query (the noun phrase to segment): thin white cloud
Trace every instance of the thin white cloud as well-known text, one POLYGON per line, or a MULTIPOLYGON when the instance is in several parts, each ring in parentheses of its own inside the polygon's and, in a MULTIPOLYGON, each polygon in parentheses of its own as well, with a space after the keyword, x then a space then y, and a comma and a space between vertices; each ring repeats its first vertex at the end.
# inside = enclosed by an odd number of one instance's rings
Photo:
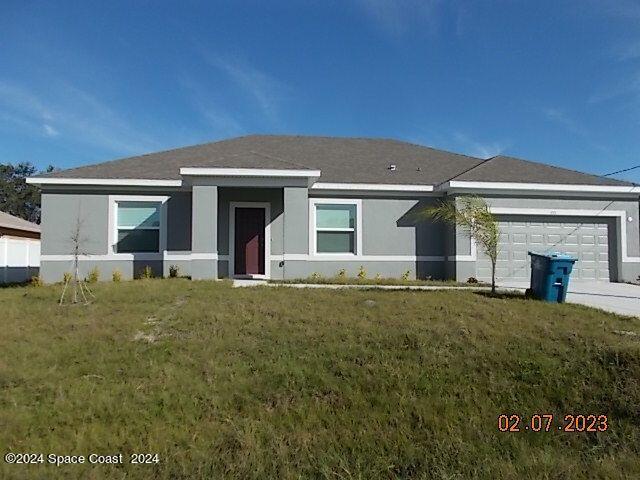
POLYGON ((185 75, 178 81, 187 92, 189 101, 192 106, 203 118, 209 127, 213 129, 213 133, 214 137, 220 137, 237 136, 245 133, 245 130, 238 119, 224 111, 219 105, 214 95, 200 83, 185 75))
POLYGON ((640 40, 634 41, 625 43, 620 45, 614 49, 614 54, 618 60, 625 61, 631 60, 640 59, 640 40))
POLYGON ((587 128, 567 114, 564 110, 554 107, 545 107, 539 109, 539 111, 545 119, 557 126, 559 126, 572 133, 581 137, 584 143, 609 155, 611 152, 610 148, 603 144, 594 141, 594 136, 587 128))
POLYGON ((502 154, 510 145, 506 143, 497 141, 489 142, 482 142, 474 140, 464 133, 459 132, 455 132, 453 138, 459 149, 471 156, 486 159, 502 154))
POLYGON ((271 120, 277 120, 279 112, 279 104, 283 98, 286 88, 283 83, 271 76, 241 61, 237 58, 220 56, 209 54, 205 54, 205 58, 209 64, 225 73, 234 83, 248 94, 256 103, 264 115, 271 120))
MULTIPOLYGON (((442 11, 441 7, 452 6, 453 1, 445 2, 441 0, 357 0, 358 5, 375 24, 385 32, 394 36, 398 36, 417 26, 425 28, 430 32, 436 31, 441 20, 442 11)), ((465 10, 465 15, 469 13, 465 10)))
POLYGON ((36 132, 47 137, 67 136, 78 142, 104 148, 119 154, 133 154, 155 149, 158 145, 152 137, 141 132, 115 111, 90 93, 65 83, 50 82, 45 94, 10 82, 0 81, 0 119, 31 134, 36 132))
POLYGON ((591 95, 588 99, 588 104, 596 104, 616 99, 622 97, 632 96, 640 100, 640 71, 637 71, 634 76, 618 83, 601 88, 596 92, 591 95))
POLYGON ((545 118, 556 124, 557 124, 574 133, 582 135, 585 135, 586 133, 585 129, 574 120, 568 116, 565 112, 558 108, 548 107, 544 107, 539 110, 545 118))
POLYGON ((640 19, 640 3, 635 0, 591 0, 591 2, 595 7, 600 9, 606 13, 615 16, 628 20, 636 20, 640 19))
POLYGON ((43 129, 46 136, 51 137, 55 137, 59 135, 59 132, 55 128, 50 125, 45 123, 44 125, 43 123, 43 129))

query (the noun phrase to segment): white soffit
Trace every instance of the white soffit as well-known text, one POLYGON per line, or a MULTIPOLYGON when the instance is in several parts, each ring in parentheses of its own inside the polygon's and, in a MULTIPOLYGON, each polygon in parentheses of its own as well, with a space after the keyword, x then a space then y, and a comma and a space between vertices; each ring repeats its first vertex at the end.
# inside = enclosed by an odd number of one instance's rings
POLYGON ((181 180, 166 180, 144 179, 103 179, 81 178, 68 178, 46 177, 29 177, 25 180, 28 184, 43 185, 72 185, 90 186, 136 186, 179 187, 183 184, 181 180))
POLYGON ((421 192, 432 192, 435 188, 431 185, 392 184, 379 184, 357 183, 327 183, 317 182, 310 188, 313 190, 343 190, 366 191, 398 191, 421 192))
POLYGON ((184 167, 180 169, 180 174, 186 176, 217 176, 240 177, 291 177, 314 178, 320 177, 322 171, 318 170, 288 169, 274 169, 240 168, 211 168, 189 167, 184 167))
POLYGON ((441 186, 440 190, 448 190, 452 189, 463 190, 516 190, 561 192, 594 193, 640 193, 640 186, 620 186, 572 184, 553 184, 509 182, 483 182, 461 181, 451 181, 441 186))

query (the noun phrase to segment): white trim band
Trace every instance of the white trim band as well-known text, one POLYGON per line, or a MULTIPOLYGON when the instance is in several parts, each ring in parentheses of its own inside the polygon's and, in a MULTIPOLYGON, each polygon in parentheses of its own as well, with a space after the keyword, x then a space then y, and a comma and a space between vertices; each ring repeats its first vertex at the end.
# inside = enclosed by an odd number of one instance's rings
POLYGON ((178 187, 182 186, 182 180, 165 180, 143 179, 114 179, 80 178, 66 178, 44 177, 27 177, 25 183, 37 185, 67 185, 117 186, 140 186, 163 187, 178 187))
POLYGON ((180 174, 186 176, 213 176, 236 177, 294 177, 315 178, 320 177, 322 171, 318 170, 290 169, 270 169, 248 168, 211 168, 189 167, 181 167, 180 174))
MULTIPOLYGON (((96 261, 131 261, 135 260, 144 261, 179 261, 202 260, 219 260, 218 254, 212 253, 187 253, 165 252, 163 253, 141 253, 133 254, 129 253, 113 254, 86 254, 77 256, 79 260, 96 261)), ((41 255, 41 261, 70 261, 74 260, 74 256, 70 254, 56 255, 41 255)), ((223 256, 227 260, 227 255, 223 256)))
POLYGON ((413 262, 417 261, 432 262, 445 260, 445 256, 422 256, 400 255, 345 255, 341 254, 331 255, 316 254, 318 255, 298 254, 284 254, 282 259, 291 261, 332 262, 399 262, 408 261, 413 262))
POLYGON ((317 182, 310 188, 313 190, 342 190, 365 191, 398 191, 421 192, 433 192, 435 188, 431 185, 392 184, 351 183, 329 183, 317 182))
POLYGON ((514 190, 547 191, 573 192, 584 193, 618 193, 623 194, 640 193, 640 186, 618 186, 596 185, 572 184, 553 184, 537 183, 503 182, 486 182, 464 181, 449 181, 441 186, 439 190, 447 191, 451 189, 466 190, 514 190))

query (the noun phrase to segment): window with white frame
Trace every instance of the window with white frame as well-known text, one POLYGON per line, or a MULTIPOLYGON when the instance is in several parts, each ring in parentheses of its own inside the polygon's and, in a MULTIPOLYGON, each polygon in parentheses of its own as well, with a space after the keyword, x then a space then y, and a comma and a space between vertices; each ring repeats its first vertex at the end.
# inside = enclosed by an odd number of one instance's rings
POLYGON ((329 203, 319 202, 314 204, 315 212, 315 251, 319 254, 356 254, 357 250, 357 222, 358 209, 356 203, 329 203))
POLYGON ((116 201, 117 235, 116 242, 114 249, 116 253, 129 253, 160 252, 160 218, 161 202, 141 201, 116 201))

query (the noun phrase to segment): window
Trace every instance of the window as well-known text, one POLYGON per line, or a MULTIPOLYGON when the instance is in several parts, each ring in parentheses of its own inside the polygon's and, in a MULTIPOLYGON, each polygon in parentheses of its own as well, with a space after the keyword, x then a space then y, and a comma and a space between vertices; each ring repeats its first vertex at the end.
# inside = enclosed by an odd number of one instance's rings
POLYGON ((161 203, 156 202, 136 201, 119 201, 116 203, 117 211, 117 235, 115 249, 116 253, 160 252, 160 211, 161 203))
POLYGON ((358 209, 356 203, 326 203, 318 201, 315 205, 315 229, 316 253, 329 253, 356 254, 357 250, 357 220, 358 209))

